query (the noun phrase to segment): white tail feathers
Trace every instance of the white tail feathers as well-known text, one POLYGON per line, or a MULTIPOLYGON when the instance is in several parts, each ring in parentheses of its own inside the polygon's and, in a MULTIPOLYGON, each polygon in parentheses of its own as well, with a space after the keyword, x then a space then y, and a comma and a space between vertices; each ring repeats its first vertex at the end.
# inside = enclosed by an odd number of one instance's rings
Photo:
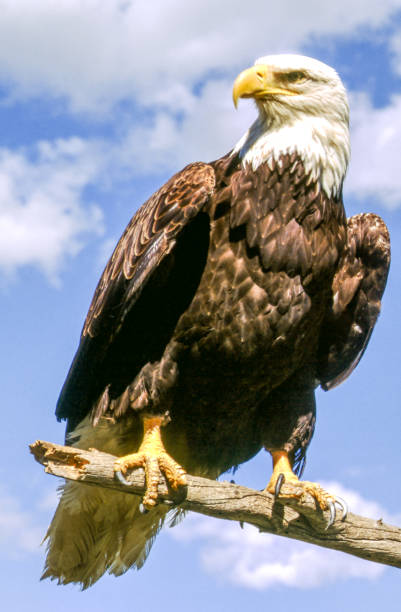
POLYGON ((139 510, 140 498, 130 494, 126 494, 72 482, 68 482, 63 487, 60 502, 46 536, 48 551, 44 571, 42 578, 57 579, 59 584, 80 583, 84 589, 92 585, 107 571, 117 576, 122 574, 132 567, 139 569, 144 563, 151 548, 153 541, 163 524, 168 508, 160 504, 146 514, 141 514, 139 510))

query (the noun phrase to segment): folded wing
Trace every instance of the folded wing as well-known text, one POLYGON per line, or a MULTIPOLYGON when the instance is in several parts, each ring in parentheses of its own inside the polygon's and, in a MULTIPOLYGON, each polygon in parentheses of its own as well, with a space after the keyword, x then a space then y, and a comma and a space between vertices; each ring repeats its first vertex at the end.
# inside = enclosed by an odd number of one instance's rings
POLYGON ((355 368, 364 353, 380 311, 382 296, 385 288, 390 262, 390 241, 387 228, 381 218, 376 215, 370 213, 356 215, 347 220, 347 246, 333 281, 332 290, 333 299, 331 307, 322 326, 318 359, 318 378, 323 389, 328 390, 343 382, 355 368))
POLYGON ((94 402, 110 386, 123 386, 125 373, 131 375, 145 363, 153 360, 164 347, 166 338, 195 290, 207 252, 209 231, 206 216, 199 214, 213 191, 215 182, 214 169, 205 163, 193 163, 174 176, 143 205, 129 223, 105 269, 96 289, 83 329, 79 346, 58 401, 56 414, 59 419, 68 419, 67 434, 91 411, 94 402))

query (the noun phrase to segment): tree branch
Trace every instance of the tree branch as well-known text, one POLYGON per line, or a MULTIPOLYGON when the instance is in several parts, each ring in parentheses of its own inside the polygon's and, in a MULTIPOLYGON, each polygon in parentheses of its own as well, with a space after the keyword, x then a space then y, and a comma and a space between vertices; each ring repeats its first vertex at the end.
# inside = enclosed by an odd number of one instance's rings
MULTIPOLYGON (((160 499, 179 503, 181 508, 210 516, 247 523, 256 526, 260 531, 287 537, 342 551, 369 560, 401 568, 401 529, 383 523, 382 519, 374 520, 350 513, 344 522, 338 520, 327 530, 328 513, 316 509, 315 501, 307 494, 302 501, 292 498, 275 500, 271 494, 254 490, 227 482, 218 482, 188 475, 188 485, 177 499, 177 494, 168 490, 164 478, 159 481, 159 491, 160 499)), ((92 449, 88 451, 72 447, 62 446, 42 441, 37 441, 29 447, 37 461, 43 465, 47 473, 64 478, 92 485, 100 486, 142 496, 145 490, 144 473, 142 469, 135 470, 128 475, 129 487, 121 483, 115 478, 113 465, 116 458, 109 454, 92 449)), ((290 493, 295 485, 283 485, 282 493, 290 493)))

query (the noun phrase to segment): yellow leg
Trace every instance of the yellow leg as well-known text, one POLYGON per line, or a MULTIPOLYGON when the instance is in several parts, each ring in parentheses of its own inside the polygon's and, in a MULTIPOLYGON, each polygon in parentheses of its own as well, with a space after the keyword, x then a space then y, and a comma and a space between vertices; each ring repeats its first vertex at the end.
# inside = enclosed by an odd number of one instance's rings
POLYGON ((148 509, 156 505, 158 496, 158 484, 160 476, 160 471, 164 474, 170 486, 174 489, 186 485, 186 475, 185 471, 166 451, 163 444, 161 436, 161 427, 164 422, 164 417, 144 417, 143 421, 144 433, 142 442, 137 452, 120 458, 115 461, 114 468, 116 473, 124 474, 130 469, 141 467, 145 469, 146 491, 143 500, 143 505, 148 509))
POLYGON ((315 499, 322 510, 330 510, 330 517, 329 526, 334 522, 335 516, 335 502, 342 508, 342 520, 347 516, 347 507, 344 501, 335 497, 326 491, 317 483, 299 480, 292 470, 292 464, 286 451, 271 451, 273 462, 273 472, 270 481, 265 489, 276 496, 301 498, 303 494, 308 493, 315 499), (281 493, 281 485, 283 482, 295 485, 292 493, 281 493))
POLYGON ((300 482, 297 476, 293 473, 292 469, 292 465, 286 451, 273 451, 271 452, 273 463, 273 472, 270 480, 266 488, 270 493, 275 493, 276 485, 279 478, 280 474, 282 474, 285 482, 296 483, 300 482))

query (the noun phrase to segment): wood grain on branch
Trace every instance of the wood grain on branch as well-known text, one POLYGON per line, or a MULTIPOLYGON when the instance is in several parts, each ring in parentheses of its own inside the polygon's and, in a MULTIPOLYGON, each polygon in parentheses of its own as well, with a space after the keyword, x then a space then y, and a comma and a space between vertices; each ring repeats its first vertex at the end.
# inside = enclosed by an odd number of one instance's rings
MULTIPOLYGON (((345 521, 338 520, 327 530, 328 514, 316 509, 314 501, 308 494, 301 500, 291 498, 275 500, 271 494, 254 490, 227 482, 219 482, 188 475, 188 485, 182 493, 179 499, 168 489, 163 478, 159 483, 160 500, 172 500, 184 509, 215 517, 247 523, 256 526, 260 531, 283 536, 338 550, 369 560, 401 568, 401 529, 385 524, 380 517, 376 520, 349 513, 345 521)), ((29 447, 37 461, 45 466, 45 471, 53 475, 84 483, 113 489, 137 495, 143 495, 145 488, 144 473, 142 469, 133 470, 127 477, 130 487, 120 483, 115 477, 113 467, 116 457, 93 449, 84 450, 73 447, 62 446, 42 441, 37 441, 29 447)), ((283 485, 282 493, 290 493, 293 489, 293 485, 283 485)))

